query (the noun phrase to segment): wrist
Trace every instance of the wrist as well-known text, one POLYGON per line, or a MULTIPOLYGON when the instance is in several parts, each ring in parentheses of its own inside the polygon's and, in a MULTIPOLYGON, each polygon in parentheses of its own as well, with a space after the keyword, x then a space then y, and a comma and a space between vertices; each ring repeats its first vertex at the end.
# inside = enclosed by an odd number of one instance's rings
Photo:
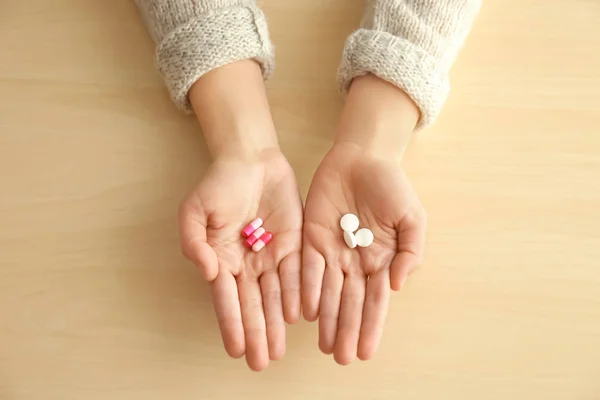
POLYGON ((189 98, 204 135, 212 158, 235 157, 245 159, 252 159, 259 158, 266 153, 279 149, 260 66, 252 60, 244 60, 215 69, 198 79, 189 91, 189 98))
POLYGON ((391 84, 373 75, 369 74, 354 79, 349 91, 336 138, 336 143, 350 143, 376 156, 380 157, 401 159, 419 119, 419 109, 412 100, 405 92, 391 84))

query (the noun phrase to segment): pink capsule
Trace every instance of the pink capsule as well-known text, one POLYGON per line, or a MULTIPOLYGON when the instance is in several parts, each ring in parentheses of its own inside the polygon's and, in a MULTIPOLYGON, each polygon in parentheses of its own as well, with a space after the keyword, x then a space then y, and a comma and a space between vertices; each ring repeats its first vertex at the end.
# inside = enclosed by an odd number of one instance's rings
POLYGON ((262 227, 260 227, 246 239, 245 243, 246 247, 251 248, 256 241, 265 233, 265 229, 262 227))
POLYGON ((256 218, 242 230, 242 236, 247 237, 249 237, 253 233, 263 224, 263 220, 260 218, 256 218))
POLYGON ((271 232, 267 232, 260 236, 260 238, 253 244, 252 249, 253 251, 257 252, 261 250, 270 242, 273 237, 273 235, 271 232))

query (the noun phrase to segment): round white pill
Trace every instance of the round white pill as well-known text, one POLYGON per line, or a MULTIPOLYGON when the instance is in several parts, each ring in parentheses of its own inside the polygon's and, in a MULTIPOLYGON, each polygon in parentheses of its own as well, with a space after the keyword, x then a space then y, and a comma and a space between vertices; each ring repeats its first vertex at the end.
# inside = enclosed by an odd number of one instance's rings
POLYGON ((356 247, 357 245, 357 241, 356 237, 352 232, 344 231, 344 240, 348 247, 352 249, 356 247))
POLYGON ((359 225, 359 220, 357 216, 353 214, 349 213, 343 216, 340 221, 340 225, 343 230, 343 231, 352 233, 356 231, 358 229, 359 225))
POLYGON ((357 245, 361 247, 366 247, 370 246, 373 242, 374 241, 374 237, 373 232, 366 228, 362 228, 355 234, 357 245))

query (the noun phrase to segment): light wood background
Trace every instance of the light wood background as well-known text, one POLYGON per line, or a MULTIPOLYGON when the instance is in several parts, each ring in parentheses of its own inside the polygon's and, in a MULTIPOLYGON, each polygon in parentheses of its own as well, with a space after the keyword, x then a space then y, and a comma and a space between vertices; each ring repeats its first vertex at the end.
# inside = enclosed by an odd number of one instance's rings
MULTIPOLYGON (((123 0, 0 0, 0 400, 137 399, 478 399, 600 399, 600 2, 596 0, 487 0, 452 74, 453 92, 436 126, 416 137, 404 164, 428 211, 430 223, 425 265, 393 299, 381 350, 373 361, 341 367, 318 352, 316 324, 303 323, 289 328, 287 357, 260 374, 250 372, 242 360, 230 360, 224 353, 207 289, 199 274, 179 253, 175 219, 178 202, 197 181, 208 162, 203 140, 194 120, 175 110, 153 65, 153 45, 132 2, 123 0)), ((304 195, 312 174, 330 144, 341 106, 334 79, 345 36, 357 26, 361 9, 360 0, 264 0, 278 54, 278 69, 268 88, 283 149, 293 164, 304 195)))

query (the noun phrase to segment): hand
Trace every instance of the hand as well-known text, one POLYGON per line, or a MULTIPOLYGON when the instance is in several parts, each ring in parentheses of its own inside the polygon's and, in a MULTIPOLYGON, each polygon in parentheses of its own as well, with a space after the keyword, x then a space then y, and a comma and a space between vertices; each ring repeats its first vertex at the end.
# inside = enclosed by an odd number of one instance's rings
POLYGON ((210 73, 209 80, 200 79, 192 90, 190 98, 202 125, 208 145, 214 160, 204 178, 181 205, 179 218, 182 248, 185 255, 200 268, 211 285, 214 304, 225 348, 229 355, 236 358, 246 355, 246 361, 250 368, 257 371, 265 368, 269 361, 282 358, 285 351, 285 321, 294 324, 300 317, 300 260, 302 217, 302 203, 292 169, 277 145, 262 85, 262 78, 251 61, 225 67, 210 73), (257 216, 264 220, 263 227, 274 234, 272 241, 260 252, 245 248, 241 230, 257 216), (213 95, 230 91, 223 99, 213 95))
MULTIPOLYGON (((425 236, 426 214, 399 163, 399 158, 390 156, 390 145, 380 145, 385 136, 379 132, 366 130, 360 124, 367 124, 371 115, 363 113, 362 98, 358 101, 351 97, 357 93, 351 91, 336 142, 321 163, 313 179, 306 202, 303 236, 302 296, 304 317, 310 321, 319 318, 319 347, 326 354, 333 354, 338 364, 349 364, 356 356, 363 360, 370 359, 378 347, 388 307, 390 289, 399 290, 410 273, 421 263, 425 236), (360 227, 369 228, 374 234, 374 242, 370 247, 350 249, 345 244, 339 220, 346 213, 355 213, 360 221, 360 227), (358 132, 368 135, 368 142, 358 143, 358 132)), ((390 126, 381 122, 382 115, 377 115, 372 126, 390 126)), ((395 136, 402 133, 394 131, 395 136)))
POLYGON ((225 348, 231 357, 240 357, 245 354, 249 367, 254 370, 263 370, 270 360, 279 360, 285 353, 285 330, 284 319, 290 323, 297 322, 300 312, 299 276, 302 220, 302 206, 293 171, 281 153, 277 152, 251 163, 228 159, 215 161, 205 178, 182 204, 180 218, 183 251, 186 256, 201 268, 207 280, 211 281, 214 302, 225 348), (264 220, 264 228, 274 233, 272 241, 262 250, 256 253, 244 247, 240 231, 257 216, 264 220))

